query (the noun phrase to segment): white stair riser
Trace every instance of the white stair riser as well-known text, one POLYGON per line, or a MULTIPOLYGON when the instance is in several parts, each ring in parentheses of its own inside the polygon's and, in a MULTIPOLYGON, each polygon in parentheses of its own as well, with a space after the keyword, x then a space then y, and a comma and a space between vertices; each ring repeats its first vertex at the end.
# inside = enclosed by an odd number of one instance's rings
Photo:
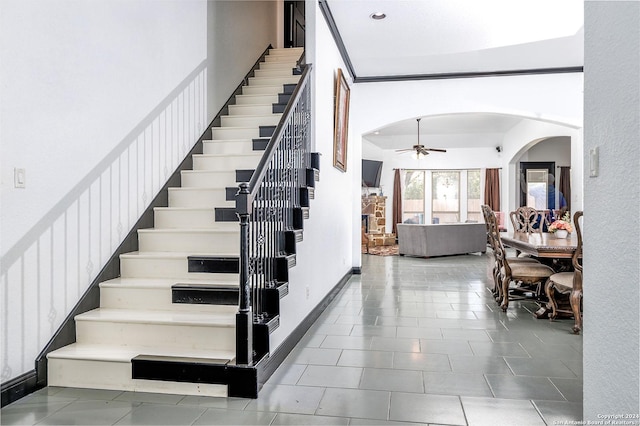
MULTIPOLYGON (((255 96, 276 95, 284 93, 284 87, 282 83, 278 84, 270 85, 259 86, 261 85, 249 86, 243 86, 242 91, 242 95, 238 95, 237 97, 242 96, 246 96, 250 95, 255 96)), ((276 100, 274 103, 278 102, 276 96, 276 100)))
POLYGON ((76 319, 76 339, 78 344, 124 345, 157 347, 202 349, 221 350, 235 350, 235 327, 223 327, 177 324, 147 323, 114 322, 108 321, 86 321, 76 319))
POLYGON ((215 213, 214 208, 192 209, 187 210, 167 208, 154 208, 154 228, 159 229, 195 228, 206 229, 217 227, 215 220, 215 213))
POLYGON ((238 105, 229 105, 229 115, 267 115, 273 113, 273 106, 270 102, 269 104, 260 104, 238 105))
MULTIPOLYGON (((279 103, 278 94, 283 92, 283 87, 281 86, 274 87, 270 86, 263 86, 262 92, 269 92, 267 93, 258 93, 261 91, 255 90, 246 90, 247 93, 240 95, 236 95, 236 105, 253 105, 257 104, 259 105, 279 103), (269 90, 263 90, 269 87, 269 90)), ((249 89, 249 86, 245 86, 243 89, 244 93, 246 88, 249 89)))
POLYGON ((255 169, 261 159, 261 155, 251 155, 240 156, 196 155, 193 156, 193 170, 199 170, 219 171, 222 170, 242 170, 255 169))
POLYGON ((211 188, 219 188, 221 189, 232 186, 237 186, 236 179, 236 169, 232 170, 185 170, 181 171, 181 186, 184 188, 197 186, 201 187, 203 186, 211 188))
POLYGON ((284 84, 297 84, 300 78, 297 74, 296 76, 284 77, 249 77, 249 85, 252 86, 273 85, 284 84))
MULTIPOLYGON (((183 188, 193 188, 197 187, 206 188, 218 188, 223 189, 229 187, 236 187, 239 185, 236 181, 235 170, 233 173, 233 177, 225 176, 220 172, 208 170, 194 170, 192 171, 183 171, 181 176, 183 188)), ((218 207, 216 204, 211 207, 218 207)))
POLYGON ((268 114, 270 115, 256 116, 250 116, 230 115, 221 117, 221 123, 222 127, 251 127, 268 126, 277 125, 282 114, 268 114))
POLYGON ((127 391, 217 397, 228 397, 227 385, 187 383, 163 381, 132 379, 132 363, 88 360, 61 359, 53 358, 48 360, 48 385, 50 386, 127 391))
POLYGON ((302 47, 292 47, 290 48, 273 48, 269 49, 268 56, 288 56, 286 55, 294 56, 298 57, 302 55, 304 48, 302 47))
POLYGON ((164 230, 152 230, 150 231, 139 231, 138 235, 139 243, 139 250, 145 252, 167 252, 171 251, 180 252, 205 253, 228 253, 230 254, 239 253, 239 229, 237 233, 219 232, 202 232, 187 230, 181 230, 165 232, 164 230))
POLYGON ((259 127, 212 127, 212 133, 213 139, 250 139, 259 138, 259 127))
POLYGON ((288 70, 291 74, 296 67, 296 61, 291 61, 277 62, 271 61, 269 62, 261 62, 259 65, 259 70, 288 70))
POLYGON ((300 57, 293 55, 289 56, 283 55, 273 55, 269 56, 266 56, 264 62, 270 63, 271 62, 275 62, 286 63, 290 65, 292 66, 290 67, 295 67, 298 59, 300 57))
MULTIPOLYGON (((190 228, 207 229, 217 229, 234 230, 238 228, 238 223, 218 222, 215 221, 215 213, 214 208, 207 207, 203 208, 173 209, 175 208, 154 208, 154 229, 186 229, 190 228)), ((225 202, 228 206, 232 206, 230 202, 225 202)))
POLYGON ((169 193, 169 207, 176 207, 209 208, 213 209, 216 207, 233 207, 233 201, 226 201, 226 192, 224 188, 209 188, 193 186, 188 188, 170 188, 169 193))
POLYGON ((250 140, 241 140, 219 141, 203 141, 203 154, 217 154, 240 155, 258 154, 264 151, 253 150, 253 142, 250 140))
POLYGON ((147 310, 168 310, 184 312, 198 312, 235 314, 238 308, 233 305, 186 304, 180 303, 172 303, 172 292, 171 287, 153 288, 118 287, 114 286, 104 287, 100 287, 100 307, 105 308, 147 310))
POLYGON ((293 72, 291 68, 278 68, 274 69, 257 69, 255 72, 255 77, 289 77, 293 75, 293 72))
POLYGON ((168 259, 160 257, 156 258, 142 258, 139 256, 126 257, 126 255, 121 255, 121 276, 125 278, 165 278, 170 277, 192 279, 199 279, 218 280, 226 282, 237 283, 239 279, 239 274, 211 273, 188 273, 188 258, 168 259))

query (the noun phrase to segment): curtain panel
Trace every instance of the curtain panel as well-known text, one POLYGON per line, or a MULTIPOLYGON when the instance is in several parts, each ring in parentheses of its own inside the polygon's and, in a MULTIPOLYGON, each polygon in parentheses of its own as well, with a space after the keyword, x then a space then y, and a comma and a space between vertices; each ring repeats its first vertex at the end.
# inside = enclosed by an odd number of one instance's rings
POLYGON ((397 224, 402 221, 402 190, 400 174, 400 170, 396 168, 394 175, 394 185, 392 207, 392 218, 393 222, 392 227, 392 232, 397 236, 397 224))
POLYGON ((491 169, 486 169, 485 189, 484 200, 485 204, 489 206, 494 212, 500 211, 500 169, 496 168, 491 169))
POLYGON ((561 166, 560 171, 559 190, 564 196, 566 200, 567 206, 567 210, 571 212, 571 186, 570 171, 570 167, 566 166, 561 166))

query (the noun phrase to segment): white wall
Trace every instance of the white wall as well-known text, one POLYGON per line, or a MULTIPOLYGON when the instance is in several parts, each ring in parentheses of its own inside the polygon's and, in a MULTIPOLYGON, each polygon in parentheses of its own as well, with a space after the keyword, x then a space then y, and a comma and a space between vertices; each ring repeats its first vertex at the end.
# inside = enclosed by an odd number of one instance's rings
POLYGON ((353 134, 349 134, 346 174, 333 167, 333 99, 336 70, 345 67, 322 15, 316 1, 308 0, 306 4, 306 59, 314 68, 313 104, 315 121, 315 151, 321 153, 320 181, 316 183, 315 199, 311 200, 310 217, 304 224, 304 240, 297 245, 296 266, 290 270, 290 296, 281 299, 281 325, 271 336, 272 349, 276 348, 328 293, 353 267, 351 248, 354 244, 352 237, 352 200, 359 197, 360 182, 358 173, 358 185, 354 187, 353 182, 355 171, 354 163, 361 161, 351 142, 355 139, 353 134))
MULTIPOLYGON (((572 148, 581 153, 581 141, 579 129, 582 125, 582 75, 578 73, 567 74, 540 75, 443 80, 357 84, 352 92, 352 118, 350 124, 353 134, 361 136, 391 123, 411 118, 454 113, 479 112, 496 113, 519 116, 527 119, 506 134, 503 144, 503 152, 498 155, 492 147, 486 154, 469 152, 467 156, 452 149, 444 155, 453 159, 442 158, 442 164, 457 164, 455 168, 478 167, 503 167, 502 199, 503 209, 510 201, 512 188, 505 172, 516 155, 520 157, 527 144, 543 136, 572 136, 572 142, 580 145, 572 148)), ((354 205, 354 233, 359 233, 359 206, 354 205)), ((384 185, 388 187, 393 178, 383 169, 384 185)), ((359 262, 361 258, 359 246, 354 246, 354 260, 359 262)), ((438 168, 444 168, 438 160, 438 168)), ((572 168, 577 163, 572 160, 572 168)), ((580 173, 581 169, 573 172, 580 173)))
MULTIPOLYGON (((640 332, 638 308, 640 301, 640 261, 640 226, 637 219, 640 202, 640 146, 638 139, 640 130, 640 2, 615 2, 586 0, 585 5, 585 76, 584 181, 585 234, 584 255, 584 420, 601 421, 605 415, 637 415, 640 411, 639 391, 640 363, 640 332), (599 147, 599 176, 589 177, 589 149, 599 147)), ((637 418, 617 418, 617 421, 638 422, 637 418)))
POLYGON ((282 0, 268 0, 243 1, 229 0, 225 1, 209 0, 207 4, 207 57, 219 60, 210 60, 208 64, 208 73, 209 81, 214 83, 209 85, 209 109, 215 114, 226 101, 232 92, 268 45, 278 48, 278 39, 282 31, 282 26, 277 26, 279 22, 278 5, 282 6, 282 0))
POLYGON ((0 2, 0 91, 0 177, 0 231, 2 318, 2 383, 34 368, 33 361, 152 199, 260 54, 271 43, 276 45, 275 2, 247 2, 192 0, 125 1, 33 0, 9 0, 0 2), (26 168, 26 189, 13 187, 13 168, 26 168))

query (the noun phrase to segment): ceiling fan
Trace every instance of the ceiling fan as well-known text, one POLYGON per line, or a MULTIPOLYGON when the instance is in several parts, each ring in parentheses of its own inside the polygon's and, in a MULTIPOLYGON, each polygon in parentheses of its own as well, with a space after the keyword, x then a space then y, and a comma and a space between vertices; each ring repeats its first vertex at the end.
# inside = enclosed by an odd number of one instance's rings
POLYGON ((417 144, 412 146, 412 148, 400 149, 395 151, 400 153, 414 151, 414 156, 418 159, 422 158, 430 153, 428 151, 439 152, 446 152, 446 149, 429 148, 425 148, 425 146, 420 143, 420 124, 421 118, 417 118, 417 124, 418 128, 417 137, 417 144))

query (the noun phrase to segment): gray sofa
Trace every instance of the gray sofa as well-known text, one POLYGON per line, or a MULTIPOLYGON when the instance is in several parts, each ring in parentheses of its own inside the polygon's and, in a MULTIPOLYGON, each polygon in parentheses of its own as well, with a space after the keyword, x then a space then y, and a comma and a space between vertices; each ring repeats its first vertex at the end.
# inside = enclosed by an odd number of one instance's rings
POLYGON ((412 224, 397 224, 398 233, 399 255, 406 255, 427 257, 462 254, 486 251, 487 245, 486 227, 484 223, 449 223, 445 224, 428 224, 424 225, 412 224))

